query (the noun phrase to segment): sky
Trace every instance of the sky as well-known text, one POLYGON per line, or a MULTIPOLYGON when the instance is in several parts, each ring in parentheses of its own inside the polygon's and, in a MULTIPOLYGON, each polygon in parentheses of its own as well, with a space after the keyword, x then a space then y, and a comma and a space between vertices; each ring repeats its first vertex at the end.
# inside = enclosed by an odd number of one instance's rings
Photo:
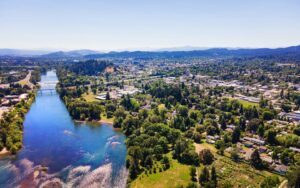
POLYGON ((249 48, 266 47, 270 48, 300 45, 300 0, 0 0, 0 48, 35 49, 65 49, 69 50, 78 49, 108 50, 135 49, 155 49, 188 46, 201 47, 245 47, 249 48))

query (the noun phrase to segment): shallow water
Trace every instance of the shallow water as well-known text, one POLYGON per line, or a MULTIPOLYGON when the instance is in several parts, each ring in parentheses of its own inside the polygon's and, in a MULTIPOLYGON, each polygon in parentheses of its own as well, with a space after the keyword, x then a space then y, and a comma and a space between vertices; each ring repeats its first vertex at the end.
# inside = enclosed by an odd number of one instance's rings
MULTIPOLYGON (((127 174, 125 167, 126 147, 124 143, 125 138, 123 134, 114 130, 110 125, 91 125, 83 123, 74 123, 71 118, 64 104, 56 93, 45 92, 36 96, 36 100, 32 105, 30 110, 26 115, 24 123, 24 129, 23 148, 17 155, 15 159, 11 158, 0 159, 0 187, 14 187, 20 185, 24 187, 39 187, 45 185, 62 185, 65 187, 125 187, 127 174)), ((42 76, 42 85, 41 89, 53 89, 57 80, 56 73, 50 70, 47 74, 42 76)))

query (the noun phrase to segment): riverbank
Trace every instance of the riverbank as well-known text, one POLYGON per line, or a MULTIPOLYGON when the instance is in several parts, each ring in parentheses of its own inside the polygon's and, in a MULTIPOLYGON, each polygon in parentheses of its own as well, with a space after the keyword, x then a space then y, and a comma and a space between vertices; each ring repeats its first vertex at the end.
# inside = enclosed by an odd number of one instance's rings
POLYGON ((7 156, 11 155, 11 153, 4 147, 0 152, 0 159, 7 156))
POLYGON ((35 91, 28 93, 28 98, 23 100, 22 100, 12 107, 12 110, 11 110, 5 114, 3 118, 1 120, 1 126, 3 127, 2 132, 3 130, 2 135, 6 136, 0 140, 5 141, 2 143, 5 149, 1 151, 1 155, 0 156, 7 155, 15 154, 22 148, 23 144, 23 123, 25 118, 25 114, 29 111, 31 106, 34 101, 36 96, 35 91))
POLYGON ((102 114, 100 115, 101 119, 97 121, 95 120, 90 121, 82 120, 75 120, 77 119, 73 120, 77 123, 85 123, 89 122, 94 123, 96 122, 102 124, 107 124, 113 126, 114 118, 115 117, 109 118, 107 118, 106 115, 102 114))
POLYGON ((97 122, 107 124, 113 126, 113 122, 112 122, 109 120, 100 120, 97 122))
POLYGON ((87 123, 91 123, 94 124, 92 123, 106 124, 112 126, 113 126, 113 122, 111 120, 103 119, 105 120, 102 119, 98 121, 93 120, 91 121, 78 120, 74 120, 75 123, 82 123, 82 124, 87 123))
POLYGON ((107 118, 107 116, 103 114, 101 114, 101 118, 99 122, 101 123, 105 123, 111 125, 113 125, 114 119, 114 117, 111 118, 107 118))

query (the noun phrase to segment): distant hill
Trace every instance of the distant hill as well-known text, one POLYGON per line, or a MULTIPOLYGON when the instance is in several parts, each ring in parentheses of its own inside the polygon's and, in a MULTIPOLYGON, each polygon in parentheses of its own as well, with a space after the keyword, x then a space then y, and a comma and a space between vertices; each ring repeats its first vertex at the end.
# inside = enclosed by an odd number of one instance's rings
POLYGON ((37 56, 53 58, 72 57, 82 57, 86 55, 98 53, 100 52, 96 51, 85 49, 81 50, 63 51, 55 51, 55 52, 48 50, 50 51, 44 50, 30 50, 12 49, 0 49, 0 56, 37 56))
POLYGON ((170 58, 193 57, 222 57, 229 56, 233 57, 246 56, 259 56, 282 55, 287 55, 296 56, 300 58, 300 46, 291 46, 293 47, 271 49, 269 48, 247 49, 238 49, 216 48, 206 49, 202 50, 182 51, 133 51, 113 52, 97 54, 93 54, 85 56, 85 58, 91 58, 89 59, 96 58, 170 58))
POLYGON ((81 57, 92 54, 99 53, 99 52, 91 50, 88 50, 84 49, 86 50, 81 50, 65 51, 60 51, 47 54, 42 55, 41 57, 48 58, 58 58, 75 57, 81 57))
POLYGON ((7 56, 35 56, 43 58, 84 58, 88 59, 101 58, 142 58, 146 59, 153 58, 180 58, 187 57, 185 58, 202 57, 224 57, 263 56, 291 56, 295 57, 300 58, 300 46, 295 46, 283 48, 278 48, 274 49, 268 48, 246 49, 239 48, 235 49, 229 48, 200 48, 187 46, 185 47, 160 49, 155 51, 123 51, 103 53, 96 51, 85 49, 81 50, 63 51, 48 52, 50 51, 29 50, 1 49, 0 50, 0 56, 6 55, 7 56))
POLYGON ((37 56, 45 54, 50 53, 50 51, 42 50, 29 50, 13 49, 0 49, 0 56, 37 56))

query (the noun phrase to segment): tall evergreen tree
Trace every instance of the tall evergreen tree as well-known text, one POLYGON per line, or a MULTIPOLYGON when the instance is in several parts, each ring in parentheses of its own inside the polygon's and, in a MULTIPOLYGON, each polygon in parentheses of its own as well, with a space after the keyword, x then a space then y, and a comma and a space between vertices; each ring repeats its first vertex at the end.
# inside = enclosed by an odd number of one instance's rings
POLYGON ((262 161, 260 157, 260 155, 257 149, 256 148, 252 154, 251 153, 250 161, 251 165, 258 169, 261 169, 263 166, 262 161))
POLYGON ((213 166, 211 170, 211 181, 214 185, 214 187, 217 187, 217 175, 215 167, 213 166))
POLYGON ((232 135, 232 143, 237 143, 240 139, 240 133, 241 135, 239 127, 236 127, 233 132, 232 135))
POLYGON ((207 167, 205 166, 202 171, 199 177, 199 182, 202 186, 206 184, 209 180, 209 171, 207 167))

